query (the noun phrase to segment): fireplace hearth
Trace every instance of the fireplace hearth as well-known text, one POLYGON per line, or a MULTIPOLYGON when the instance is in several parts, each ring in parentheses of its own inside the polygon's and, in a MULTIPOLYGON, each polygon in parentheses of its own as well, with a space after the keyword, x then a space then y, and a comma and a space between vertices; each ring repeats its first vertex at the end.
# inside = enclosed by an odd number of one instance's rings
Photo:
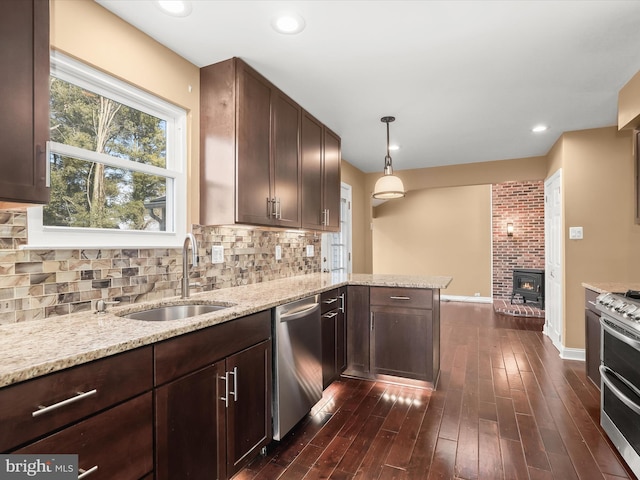
POLYGON ((521 296, 524 303, 530 302, 538 305, 540 309, 544 310, 544 300, 545 296, 544 281, 544 270, 540 269, 513 269, 513 288, 511 298, 512 305, 515 296, 521 296))

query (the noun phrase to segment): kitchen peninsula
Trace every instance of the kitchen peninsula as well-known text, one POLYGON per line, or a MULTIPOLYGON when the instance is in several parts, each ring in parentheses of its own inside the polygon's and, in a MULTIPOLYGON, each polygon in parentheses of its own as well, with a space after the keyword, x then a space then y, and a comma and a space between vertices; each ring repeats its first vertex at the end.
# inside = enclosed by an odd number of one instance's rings
MULTIPOLYGON (((337 300, 334 292, 346 290, 346 322, 334 323, 335 342, 328 356, 338 358, 338 350, 346 347, 348 363, 337 368, 338 377, 346 365, 349 375, 434 387, 439 370, 439 290, 448 286, 452 278, 440 276, 350 275, 342 278, 318 273, 210 291, 184 299, 173 297, 158 301, 110 308, 104 313, 85 312, 67 316, 0 326, 0 420, 6 428, 0 430, 0 452, 28 454, 44 451, 55 453, 78 452, 81 472, 98 471, 96 478, 116 478, 173 479, 186 465, 200 477, 216 470, 216 478, 230 478, 272 440, 272 384, 277 371, 272 368, 273 337, 271 308, 316 294, 328 303, 337 300), (149 321, 128 319, 121 316, 158 307, 192 303, 220 305, 223 309, 179 320, 149 321), (354 368, 367 352, 367 369, 354 368), (359 343, 366 335, 367 345, 359 343)), ((336 318, 338 308, 328 305, 324 309, 328 318, 336 318)))

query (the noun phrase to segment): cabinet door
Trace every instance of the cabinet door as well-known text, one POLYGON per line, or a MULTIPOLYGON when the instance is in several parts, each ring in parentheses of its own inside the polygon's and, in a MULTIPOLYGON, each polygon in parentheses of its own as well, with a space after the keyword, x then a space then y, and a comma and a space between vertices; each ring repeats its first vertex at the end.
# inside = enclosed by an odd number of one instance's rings
POLYGON ((347 333, 346 310, 347 295, 346 294, 346 288, 340 288, 340 300, 341 304, 338 310, 338 315, 336 318, 336 355, 337 377, 347 368, 347 333))
POLYGON ((301 124, 301 205, 302 227, 321 231, 323 218, 322 191, 322 176, 323 172, 322 165, 323 133, 323 125, 303 110, 301 124))
POLYGON ((156 389, 155 405, 156 427, 156 480, 172 480, 180 478, 199 479, 226 479, 225 464, 225 403, 221 398, 225 393, 225 384, 222 380, 225 376, 224 362, 221 361, 156 389))
POLYGON ((273 145, 272 163, 273 167, 272 198, 276 203, 277 217, 273 220, 277 225, 292 228, 300 227, 299 177, 300 172, 299 151, 299 134, 301 114, 301 107, 276 89, 273 93, 273 118, 272 123, 273 145))
POLYGON ((249 67, 242 62, 238 62, 237 81, 236 167, 237 171, 236 182, 236 221, 240 223, 259 224, 267 224, 271 222, 270 213, 270 133, 271 111, 271 84, 249 67))
POLYGON ((340 181, 341 143, 339 137, 325 127, 324 132, 323 178, 323 208, 327 211, 326 216, 326 224, 323 230, 336 232, 340 230, 340 210, 341 192, 340 181))
POLYGON ((229 380, 229 401, 227 411, 227 477, 231 477, 241 469, 262 447, 267 445, 271 439, 271 340, 267 340, 229 357, 226 361, 226 369, 229 380))
POLYGON ((336 340, 337 326, 336 321, 339 314, 337 310, 333 310, 323 314, 321 318, 322 352, 322 367, 323 389, 326 389, 337 377, 337 347, 336 340))
MULTIPOLYGON (((94 470, 86 478, 94 480, 137 480, 153 470, 153 431, 152 394, 149 392, 62 430, 13 453, 30 454, 46 453, 51 454, 78 454, 78 466, 85 471, 94 470)), ((181 474, 170 478, 187 478, 181 474)))
POLYGON ((46 143, 49 137, 49 0, 12 0, 3 4, 4 10, 0 18, 0 96, 3 114, 0 120, 0 170, 0 201, 35 203, 46 203, 49 199, 49 189, 46 185, 46 143))
POLYGON ((585 313, 586 349, 586 370, 587 376, 594 384, 600 390, 601 378, 599 368, 601 362, 600 357, 601 328, 599 315, 591 310, 587 309, 585 313))
POLYGON ((431 323, 431 311, 390 307, 377 307, 371 307, 371 373, 378 375, 390 375, 428 381, 432 381, 432 375, 431 346, 431 341, 429 330, 431 323))
POLYGON ((370 356, 369 341, 370 341, 369 330, 370 326, 369 307, 369 287, 363 286, 347 286, 347 293, 347 374, 360 375, 369 373, 370 356))

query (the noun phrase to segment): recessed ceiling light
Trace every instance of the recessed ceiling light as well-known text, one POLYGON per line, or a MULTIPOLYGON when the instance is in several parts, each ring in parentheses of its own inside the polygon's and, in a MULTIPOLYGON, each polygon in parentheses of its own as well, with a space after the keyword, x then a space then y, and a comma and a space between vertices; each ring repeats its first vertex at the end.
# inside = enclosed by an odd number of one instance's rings
POLYGON ((537 125, 532 128, 532 132, 537 133, 543 132, 547 130, 548 130, 548 126, 544 125, 537 125))
POLYGON ((275 16, 272 20, 271 24, 275 31, 282 34, 299 34, 305 27, 305 21, 301 16, 295 13, 286 13, 275 16))
POLYGON ((184 17, 188 16, 191 12, 192 8, 191 2, 184 0, 156 0, 156 5, 165 13, 173 16, 180 17, 184 17))

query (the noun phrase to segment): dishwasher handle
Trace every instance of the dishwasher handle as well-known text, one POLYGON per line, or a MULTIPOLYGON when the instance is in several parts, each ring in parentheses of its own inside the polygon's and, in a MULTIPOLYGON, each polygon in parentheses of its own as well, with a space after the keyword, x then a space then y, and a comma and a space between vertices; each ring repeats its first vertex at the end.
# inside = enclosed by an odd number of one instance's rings
POLYGON ((280 314, 279 318, 280 322, 284 322, 293 321, 304 317, 311 313, 320 308, 320 303, 315 303, 310 306, 306 308, 299 310, 295 310, 291 312, 285 313, 280 314))

